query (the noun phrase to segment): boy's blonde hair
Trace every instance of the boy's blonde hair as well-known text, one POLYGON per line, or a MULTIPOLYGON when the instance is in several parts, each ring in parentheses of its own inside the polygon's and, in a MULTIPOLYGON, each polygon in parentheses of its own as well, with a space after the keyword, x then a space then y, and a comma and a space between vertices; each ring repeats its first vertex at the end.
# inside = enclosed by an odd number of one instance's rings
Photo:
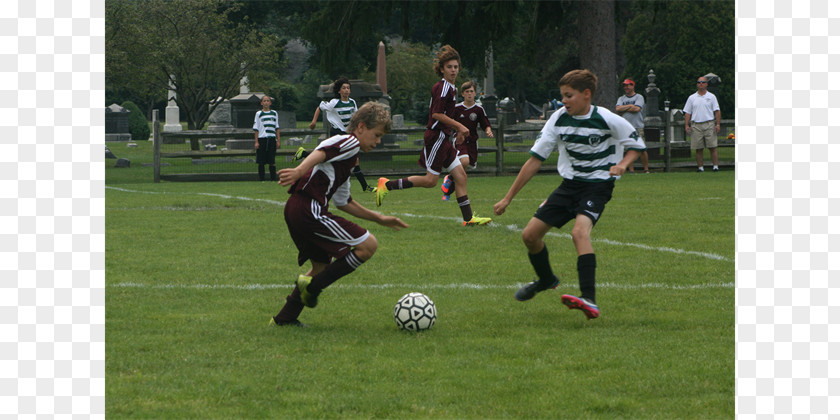
POLYGON ((564 86, 568 86, 581 92, 582 92, 588 88, 591 92, 593 96, 597 88, 598 80, 597 76, 588 69, 578 69, 567 72, 560 80, 558 84, 560 87, 564 86))
POLYGON ((436 58, 434 62, 434 69, 436 73, 439 77, 443 77, 443 68, 444 64, 452 60, 457 60, 460 66, 461 62, 459 53, 452 47, 447 44, 442 47, 436 54, 436 58))
POLYGON ((384 105, 377 102, 367 102, 360 107, 357 112, 353 114, 349 123, 347 130, 348 133, 353 133, 358 127, 359 123, 364 123, 369 130, 379 126, 383 127, 386 133, 390 132, 391 128, 391 123, 390 114, 384 105))
POLYGON ((477 91, 477 87, 475 82, 471 80, 470 80, 466 82, 464 82, 461 86, 461 92, 462 92, 470 88, 472 88, 477 91))

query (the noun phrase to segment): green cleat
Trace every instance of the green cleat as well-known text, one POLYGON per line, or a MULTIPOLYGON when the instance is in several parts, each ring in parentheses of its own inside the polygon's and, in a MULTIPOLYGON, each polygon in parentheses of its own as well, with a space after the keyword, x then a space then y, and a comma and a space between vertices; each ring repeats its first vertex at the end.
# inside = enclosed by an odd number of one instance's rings
POLYGON ((379 178, 377 187, 373 191, 376 197, 376 205, 381 206, 384 196, 389 192, 387 188, 386 183, 390 180, 387 178, 381 177, 383 178, 379 178))
POLYGON ((480 226, 485 225, 491 222, 493 220, 490 218, 483 217, 479 217, 476 215, 474 213, 470 221, 464 221, 463 224, 465 226, 480 226))
POLYGON ((299 147, 296 152, 292 160, 294 162, 302 159, 304 154, 305 150, 303 147, 299 147))
POLYGON ((297 287, 300 292, 301 299, 303 303, 306 307, 312 308, 316 307, 318 302, 317 295, 311 293, 307 290, 307 286, 311 283, 312 277, 301 274, 298 278, 296 282, 297 287))

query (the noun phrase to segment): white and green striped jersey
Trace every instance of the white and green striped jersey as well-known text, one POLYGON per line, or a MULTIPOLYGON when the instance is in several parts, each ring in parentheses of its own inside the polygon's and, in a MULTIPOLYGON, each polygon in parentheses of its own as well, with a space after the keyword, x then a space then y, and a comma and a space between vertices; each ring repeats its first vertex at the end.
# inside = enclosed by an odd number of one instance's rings
POLYGON ((279 116, 277 112, 273 110, 266 112, 261 110, 256 112, 253 126, 253 130, 258 132, 258 137, 262 138, 267 137, 276 137, 276 131, 279 125, 279 116))
POLYGON ((335 128, 345 132, 352 116, 358 109, 355 100, 349 97, 347 102, 344 102, 337 98, 328 101, 322 101, 319 108, 326 113, 328 122, 335 128))
POLYGON ((557 167, 559 173, 563 178, 584 181, 599 182, 617 179, 609 174, 610 167, 616 165, 622 160, 625 149, 641 151, 646 149, 644 141, 640 139, 634 127, 623 118, 601 107, 590 106, 590 112, 585 115, 573 116, 567 113, 564 107, 552 114, 542 129, 529 153, 542 161, 546 160, 555 149, 559 152, 557 167))

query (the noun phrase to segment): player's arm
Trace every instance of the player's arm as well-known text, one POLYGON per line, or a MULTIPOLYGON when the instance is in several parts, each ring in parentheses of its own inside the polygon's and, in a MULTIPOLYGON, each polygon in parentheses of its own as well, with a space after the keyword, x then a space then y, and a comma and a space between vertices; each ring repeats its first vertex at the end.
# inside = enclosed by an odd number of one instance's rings
POLYGON ((349 214, 358 218, 375 222, 383 226, 390 227, 396 230, 409 227, 407 224, 397 217, 384 215, 366 208, 354 200, 351 199, 347 204, 341 206, 337 206, 339 209, 349 214))
POLYGON ((494 213, 499 216, 505 212, 506 208, 518 193, 530 180, 538 171, 542 164, 543 161, 532 155, 523 165, 505 197, 494 205, 494 213))
POLYGON ((456 138, 456 143, 460 145, 469 134, 469 130, 462 124, 443 113, 433 113, 432 118, 451 128, 455 129, 457 131, 456 138))
POLYGON ((309 125, 310 130, 314 130, 314 128, 315 128, 320 115, 321 110, 319 105, 316 109, 312 120, 310 124, 309 125))
POLYGON ((482 111, 482 115, 480 119, 481 125, 484 129, 485 133, 488 137, 493 138, 494 136, 493 134, 491 125, 489 120, 486 115, 482 111))
POLYGON ((642 154, 639 150, 631 149, 627 149, 623 159, 616 165, 611 167, 609 172, 611 176, 620 176, 624 174, 629 166, 642 154))
POLYGON ((293 184, 317 164, 326 160, 326 153, 320 149, 316 149, 309 154, 296 168, 284 168, 278 171, 279 179, 279 184, 286 186, 293 184))

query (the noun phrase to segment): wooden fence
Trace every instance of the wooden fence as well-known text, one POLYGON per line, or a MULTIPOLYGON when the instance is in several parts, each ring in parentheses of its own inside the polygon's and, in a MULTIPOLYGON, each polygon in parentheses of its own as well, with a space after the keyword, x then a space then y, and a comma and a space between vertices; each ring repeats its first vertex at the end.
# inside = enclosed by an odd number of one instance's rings
MULTIPOLYGON (((158 115, 153 112, 154 170, 154 183, 162 180, 177 181, 206 181, 257 180, 257 171, 249 164, 254 162, 255 152, 252 148, 208 150, 206 146, 216 140, 238 140, 243 143, 253 144, 253 129, 231 129, 222 131, 188 130, 177 132, 162 132, 158 115), (239 165, 233 170, 222 169, 184 172, 180 173, 161 173, 162 168, 171 165, 162 159, 172 162, 189 159, 193 163, 221 161, 244 161, 245 165, 239 165)), ((517 173, 529 156, 528 152, 536 136, 543 126, 543 122, 505 123, 510 119, 504 111, 499 114, 498 127, 494 127, 495 139, 481 138, 479 142, 479 167, 469 170, 470 174, 497 176, 517 173)), ((383 144, 362 156, 362 167, 367 177, 419 175, 424 170, 415 163, 422 150, 422 135, 425 130, 424 126, 392 129, 389 139, 400 138, 399 142, 387 142, 383 138, 383 144)), ((667 171, 695 166, 694 161, 673 162, 671 158, 675 156, 686 157, 685 153, 690 152, 688 141, 672 141, 669 127, 684 132, 684 121, 666 121, 658 126, 645 127, 653 134, 646 136, 650 159, 649 168, 667 171)), ((277 168, 290 167, 296 165, 291 160, 299 145, 290 139, 323 135, 325 130, 289 129, 280 129, 284 145, 277 150, 277 168)), ((556 154, 544 163, 540 172, 556 172, 556 154)), ((723 120, 721 132, 725 133, 734 128, 734 120, 723 120)), ((734 140, 719 141, 719 147, 734 147, 734 140)), ((734 162, 720 162, 722 167, 734 167, 734 162)), ((642 164, 637 160, 636 168, 642 164)))

